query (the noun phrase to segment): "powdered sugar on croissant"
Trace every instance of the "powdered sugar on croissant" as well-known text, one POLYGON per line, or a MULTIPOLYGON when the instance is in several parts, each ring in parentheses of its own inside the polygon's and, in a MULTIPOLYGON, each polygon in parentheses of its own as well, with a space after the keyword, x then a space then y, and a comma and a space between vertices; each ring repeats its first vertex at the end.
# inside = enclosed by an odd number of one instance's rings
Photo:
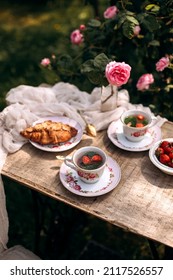
POLYGON ((67 124, 66 124, 59 122, 54 122, 50 120, 48 120, 30 127, 29 127, 19 133, 22 135, 22 136, 32 141, 43 145, 50 144, 56 144, 68 141, 78 133, 77 129, 67 124))

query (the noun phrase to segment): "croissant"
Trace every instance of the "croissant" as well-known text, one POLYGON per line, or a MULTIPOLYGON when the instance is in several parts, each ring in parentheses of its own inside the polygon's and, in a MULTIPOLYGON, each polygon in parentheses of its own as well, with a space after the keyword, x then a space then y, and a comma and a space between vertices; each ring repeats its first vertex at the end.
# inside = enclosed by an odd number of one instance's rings
POLYGON ((59 122, 54 122, 50 120, 39 123, 34 126, 29 127, 19 133, 25 138, 37 143, 44 145, 53 144, 57 144, 68 141, 73 137, 77 135, 77 129, 67 124, 66 124, 59 122))

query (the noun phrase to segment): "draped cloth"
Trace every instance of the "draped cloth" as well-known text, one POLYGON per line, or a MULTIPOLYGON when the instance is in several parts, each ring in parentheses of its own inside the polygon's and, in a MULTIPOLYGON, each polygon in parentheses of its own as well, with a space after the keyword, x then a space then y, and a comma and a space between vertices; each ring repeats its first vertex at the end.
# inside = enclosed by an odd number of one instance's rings
MULTIPOLYGON (((1 171, 7 155, 9 153, 13 153, 19 150, 27 141, 20 135, 20 131, 31 125, 35 121, 42 117, 57 116, 65 116, 73 119, 80 123, 83 129, 85 130, 86 122, 94 125, 97 131, 107 128, 112 121, 118 120, 123 112, 130 109, 141 109, 151 113, 150 109, 140 104, 131 104, 127 90, 116 90, 116 100, 115 105, 113 99, 102 104, 100 99, 106 98, 110 91, 110 86, 101 91, 101 88, 94 88, 90 94, 87 92, 79 90, 76 86, 68 83, 60 82, 51 87, 44 85, 37 87, 22 85, 12 89, 7 93, 6 98, 7 106, 0 114, 0 171, 1 171), (110 111, 109 102, 113 104, 110 111)), ((8 240, 8 217, 5 202, 5 197, 2 179, 0 177, 0 253, 6 248, 8 240)), ((167 120, 158 116, 158 125, 160 126, 167 120)))

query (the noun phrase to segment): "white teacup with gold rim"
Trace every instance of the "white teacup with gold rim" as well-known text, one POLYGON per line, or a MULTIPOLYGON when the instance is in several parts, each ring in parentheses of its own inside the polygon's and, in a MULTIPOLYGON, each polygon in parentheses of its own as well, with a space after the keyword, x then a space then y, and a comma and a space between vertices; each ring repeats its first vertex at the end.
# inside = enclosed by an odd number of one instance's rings
POLYGON ((129 141, 136 142, 143 140, 149 128, 155 125, 157 121, 157 118, 148 113, 141 110, 128 110, 123 113, 120 118, 123 125, 123 131, 124 135, 129 141))
POLYGON ((101 149, 97 147, 93 146, 86 146, 88 147, 83 147, 74 152, 72 156, 67 156, 65 159, 65 164, 76 171, 81 180, 86 183, 93 184, 91 183, 96 183, 101 177, 104 171, 106 164, 107 160, 107 156, 105 152, 101 149))

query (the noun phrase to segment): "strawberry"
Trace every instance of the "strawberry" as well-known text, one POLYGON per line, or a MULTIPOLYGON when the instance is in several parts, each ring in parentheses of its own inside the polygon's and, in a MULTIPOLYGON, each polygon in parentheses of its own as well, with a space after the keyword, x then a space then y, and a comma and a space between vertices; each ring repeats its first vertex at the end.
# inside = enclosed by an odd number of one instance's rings
POLYGON ((164 149, 160 147, 158 147, 155 152, 156 156, 158 157, 162 154, 164 153, 164 149))
POLYGON ((168 166, 171 167, 173 167, 173 162, 171 160, 169 163, 168 161, 168 166))
POLYGON ((84 164, 86 165, 91 164, 91 160, 88 156, 84 155, 82 158, 83 165, 84 164))
POLYGON ((167 165, 168 162, 170 162, 170 157, 166 154, 161 154, 159 157, 159 161, 163 164, 167 165))
POLYGON ((160 147, 164 149, 165 147, 169 146, 169 142, 167 141, 162 141, 162 144, 161 142, 160 147))
POLYGON ((137 119, 142 121, 143 119, 144 121, 144 116, 143 115, 139 115, 138 114, 137 119))
POLYGON ((92 155, 91 161, 94 162, 98 162, 102 161, 102 157, 100 155, 96 154, 93 156, 92 155))
POLYGON ((172 150, 169 154, 170 159, 173 160, 173 152, 172 150))
POLYGON ((164 152, 167 154, 171 153, 172 149, 169 145, 164 147, 164 152))
POLYGON ((137 127, 139 128, 144 127, 144 124, 142 123, 137 123, 136 126, 137 127))

